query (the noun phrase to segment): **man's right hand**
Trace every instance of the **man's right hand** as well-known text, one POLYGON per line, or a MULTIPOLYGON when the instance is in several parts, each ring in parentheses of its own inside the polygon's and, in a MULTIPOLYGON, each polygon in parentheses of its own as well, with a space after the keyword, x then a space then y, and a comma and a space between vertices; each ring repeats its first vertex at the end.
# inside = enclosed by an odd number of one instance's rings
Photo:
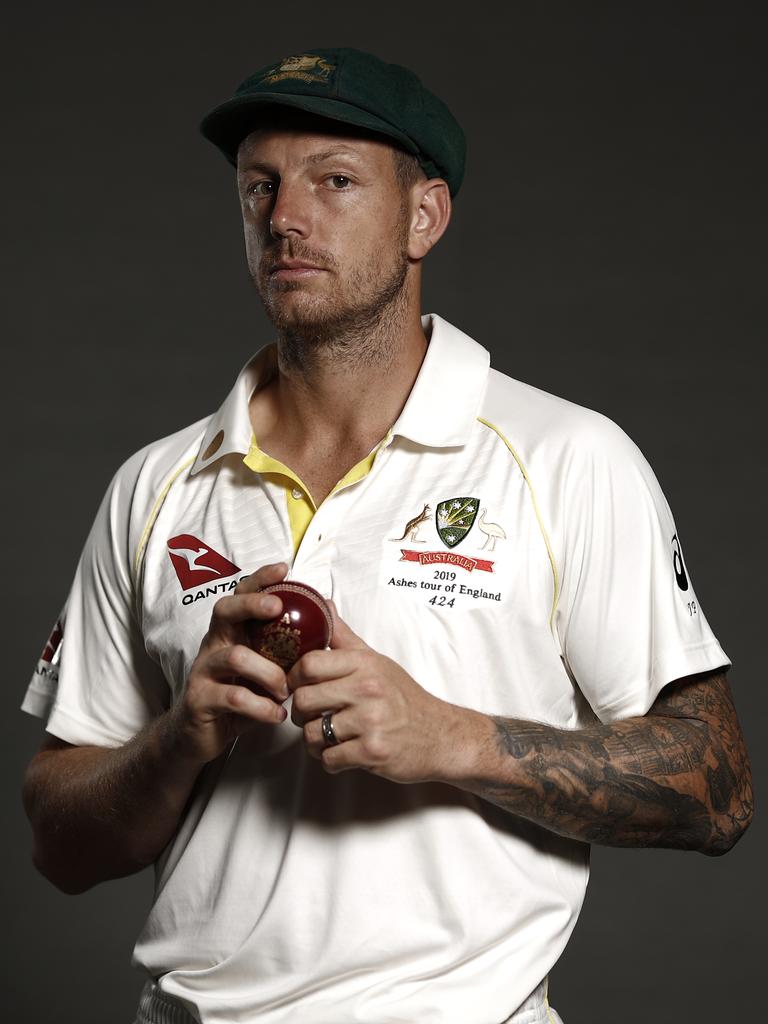
POLYGON ((278 597, 257 592, 264 586, 283 580, 289 571, 285 562, 263 566, 239 584, 231 596, 222 597, 214 606, 209 629, 192 666, 183 695, 169 712, 179 752, 184 759, 199 765, 209 762, 221 754, 234 738, 257 723, 280 724, 288 715, 283 705, 289 694, 285 673, 277 665, 253 651, 248 644, 248 623, 254 620, 271 620, 282 612, 282 603, 278 597))
POLYGON ((74 746, 49 735, 25 771, 24 802, 33 830, 34 862, 40 872, 65 893, 82 892, 101 881, 134 873, 154 861, 175 835, 202 766, 217 757, 238 734, 258 723, 277 724, 287 717, 282 705, 289 693, 284 671, 249 648, 247 644, 248 620, 270 620, 283 610, 279 598, 258 593, 261 587, 283 579, 289 568, 283 563, 263 566, 215 605, 210 624, 180 699, 120 747, 74 746))

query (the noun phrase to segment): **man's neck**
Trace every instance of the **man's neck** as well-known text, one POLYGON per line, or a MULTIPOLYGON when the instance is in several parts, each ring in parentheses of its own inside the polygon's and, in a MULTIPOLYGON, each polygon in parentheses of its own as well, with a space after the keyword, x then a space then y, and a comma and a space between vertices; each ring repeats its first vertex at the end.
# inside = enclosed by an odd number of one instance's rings
POLYGON ((342 453, 346 450, 370 449, 383 437, 399 415, 417 376, 426 352, 427 342, 417 311, 399 321, 394 332, 388 323, 366 337, 341 337, 330 344, 303 343, 301 339, 281 337, 278 346, 278 376, 251 400, 251 416, 255 434, 262 449, 278 458, 305 453, 312 449, 342 453))

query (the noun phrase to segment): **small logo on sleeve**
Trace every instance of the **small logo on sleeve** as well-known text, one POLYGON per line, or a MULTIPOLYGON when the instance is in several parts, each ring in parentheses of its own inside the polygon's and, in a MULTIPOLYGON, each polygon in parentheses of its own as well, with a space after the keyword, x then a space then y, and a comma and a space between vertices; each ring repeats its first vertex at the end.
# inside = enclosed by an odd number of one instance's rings
POLYGON ((52 665, 57 658, 57 656, 63 637, 63 629, 61 621, 59 619, 55 624, 40 656, 40 660, 52 665))
POLYGON ((182 534, 168 540, 168 550, 171 561, 183 590, 187 590, 217 580, 229 577, 240 571, 239 567, 198 538, 192 535, 182 534))
POLYGON ((672 536, 673 556, 673 566, 678 587, 683 591, 687 591, 689 587, 688 579, 683 561, 680 543, 676 534, 672 536))

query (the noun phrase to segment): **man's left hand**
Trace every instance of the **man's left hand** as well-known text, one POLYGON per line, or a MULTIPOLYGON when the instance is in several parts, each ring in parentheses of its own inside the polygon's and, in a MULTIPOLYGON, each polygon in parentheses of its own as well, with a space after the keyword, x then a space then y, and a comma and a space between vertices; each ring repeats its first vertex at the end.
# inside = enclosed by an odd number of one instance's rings
POLYGON ((452 743, 464 710, 431 695, 394 661, 372 649, 341 620, 333 606, 334 620, 331 649, 308 652, 296 663, 287 676, 288 685, 293 694, 292 721, 303 728, 305 742, 310 755, 321 760, 326 770, 333 773, 352 768, 363 768, 393 781, 408 783, 446 778, 452 743), (322 732, 322 715, 332 712, 332 725, 337 745, 327 745, 322 732))

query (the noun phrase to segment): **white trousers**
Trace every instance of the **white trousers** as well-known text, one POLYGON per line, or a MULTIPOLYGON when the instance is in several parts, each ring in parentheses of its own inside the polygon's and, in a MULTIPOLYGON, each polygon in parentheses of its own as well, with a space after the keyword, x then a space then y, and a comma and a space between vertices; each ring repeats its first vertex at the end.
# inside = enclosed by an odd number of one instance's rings
POLYGON ((512 1015, 502 1024, 563 1024, 562 1019, 549 1003, 548 998, 548 978, 545 978, 540 984, 512 1015))
MULTIPOLYGON (((137 1015, 133 1024, 199 1024, 198 1019, 190 1013, 178 1002, 160 991, 154 983, 149 981, 142 992, 137 1015)), ((500 1024, 563 1024, 559 1015, 549 1004, 547 996, 547 979, 545 978, 515 1012, 500 1024)))

